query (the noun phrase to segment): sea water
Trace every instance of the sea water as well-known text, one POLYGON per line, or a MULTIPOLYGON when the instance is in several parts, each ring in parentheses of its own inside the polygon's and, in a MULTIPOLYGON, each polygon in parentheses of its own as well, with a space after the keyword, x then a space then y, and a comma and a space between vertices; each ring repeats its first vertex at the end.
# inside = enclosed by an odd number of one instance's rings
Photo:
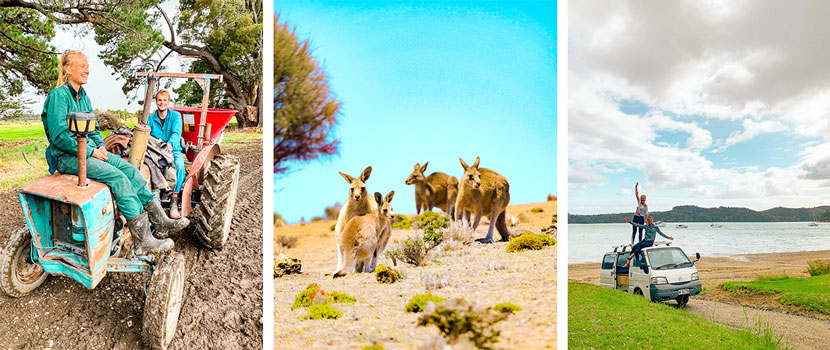
MULTIPOLYGON (((711 227, 711 223, 682 223, 689 228, 677 228, 678 223, 667 223, 660 228, 663 233, 676 238, 671 245, 681 247, 687 255, 693 256, 697 251, 703 256, 729 256, 745 254, 830 250, 830 223, 819 223, 819 226, 808 226, 809 222, 743 222, 737 223, 725 222, 715 224, 724 226, 717 228, 711 227)), ((632 227, 627 223, 618 224, 568 224, 568 263, 600 262, 604 253, 611 251, 613 246, 630 244, 632 227)), ((667 240, 658 235, 656 241, 667 240)))

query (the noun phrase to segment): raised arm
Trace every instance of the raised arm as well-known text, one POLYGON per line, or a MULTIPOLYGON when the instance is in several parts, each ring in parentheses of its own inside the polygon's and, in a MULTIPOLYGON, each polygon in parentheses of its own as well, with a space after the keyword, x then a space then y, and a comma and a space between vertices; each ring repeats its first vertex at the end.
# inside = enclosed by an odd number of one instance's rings
POLYGON ((639 204, 640 198, 638 191, 638 183, 639 182, 635 183, 635 199, 638 204, 639 204))
POLYGON ((669 240, 673 240, 673 237, 667 236, 663 233, 662 232, 659 228, 660 227, 655 226, 656 232, 663 237, 669 239, 669 240))
POLYGON ((641 225, 630 221, 631 220, 627 217, 625 217, 624 220, 633 226, 640 228, 643 228, 647 227, 645 225, 641 225))

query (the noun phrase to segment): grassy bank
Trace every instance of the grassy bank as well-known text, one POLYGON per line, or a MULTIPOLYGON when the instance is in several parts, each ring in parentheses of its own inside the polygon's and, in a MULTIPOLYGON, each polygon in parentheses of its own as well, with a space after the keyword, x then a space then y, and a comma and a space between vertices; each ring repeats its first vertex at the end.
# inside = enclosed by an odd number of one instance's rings
POLYGON ((779 349, 779 340, 770 329, 759 322, 747 321, 748 330, 732 330, 713 323, 703 318, 661 303, 651 303, 641 297, 589 284, 570 282, 568 286, 568 349, 627 349, 631 348, 646 349, 779 349))
MULTIPOLYGON (((45 160, 45 150, 48 145, 41 122, 26 122, 4 123, 0 122, 0 160, 0 192, 4 192, 17 189, 23 185, 48 174, 48 167, 45 160)), ((223 145, 240 145, 255 142, 261 142, 262 129, 235 131, 227 132, 223 140, 223 145)), ((135 125, 136 119, 124 121, 130 127, 135 125)), ((106 130, 101 133, 105 137, 110 132, 106 130)))
POLYGON ((830 274, 803 278, 799 278, 787 276, 763 276, 756 281, 746 282, 724 282, 719 286, 723 289, 734 293, 747 294, 751 297, 752 293, 765 294, 778 294, 776 300, 782 304, 795 306, 804 310, 830 315, 830 274))

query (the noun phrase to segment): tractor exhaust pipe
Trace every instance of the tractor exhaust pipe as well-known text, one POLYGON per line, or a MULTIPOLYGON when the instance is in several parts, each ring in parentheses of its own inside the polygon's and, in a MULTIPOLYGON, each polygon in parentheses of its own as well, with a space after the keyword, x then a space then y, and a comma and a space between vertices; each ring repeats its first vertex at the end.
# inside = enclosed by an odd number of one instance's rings
POLYGON ((84 188, 87 187, 87 154, 86 150, 87 146, 87 138, 84 136, 79 136, 77 139, 77 146, 78 168, 78 187, 84 188))

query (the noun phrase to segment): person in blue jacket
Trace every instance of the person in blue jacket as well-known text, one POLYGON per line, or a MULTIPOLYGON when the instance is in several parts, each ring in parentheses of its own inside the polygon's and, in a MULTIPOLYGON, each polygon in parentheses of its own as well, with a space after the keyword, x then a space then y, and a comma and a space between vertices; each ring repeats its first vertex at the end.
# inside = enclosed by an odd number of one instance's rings
POLYGON ((182 115, 177 111, 168 109, 170 101, 170 93, 166 90, 161 90, 156 95, 157 111, 148 117, 148 125, 151 129, 151 136, 159 139, 166 143, 167 150, 172 151, 176 173, 176 184, 173 192, 169 216, 172 218, 179 218, 178 201, 180 191, 187 174, 184 162, 182 148, 182 136, 183 124, 182 115))

